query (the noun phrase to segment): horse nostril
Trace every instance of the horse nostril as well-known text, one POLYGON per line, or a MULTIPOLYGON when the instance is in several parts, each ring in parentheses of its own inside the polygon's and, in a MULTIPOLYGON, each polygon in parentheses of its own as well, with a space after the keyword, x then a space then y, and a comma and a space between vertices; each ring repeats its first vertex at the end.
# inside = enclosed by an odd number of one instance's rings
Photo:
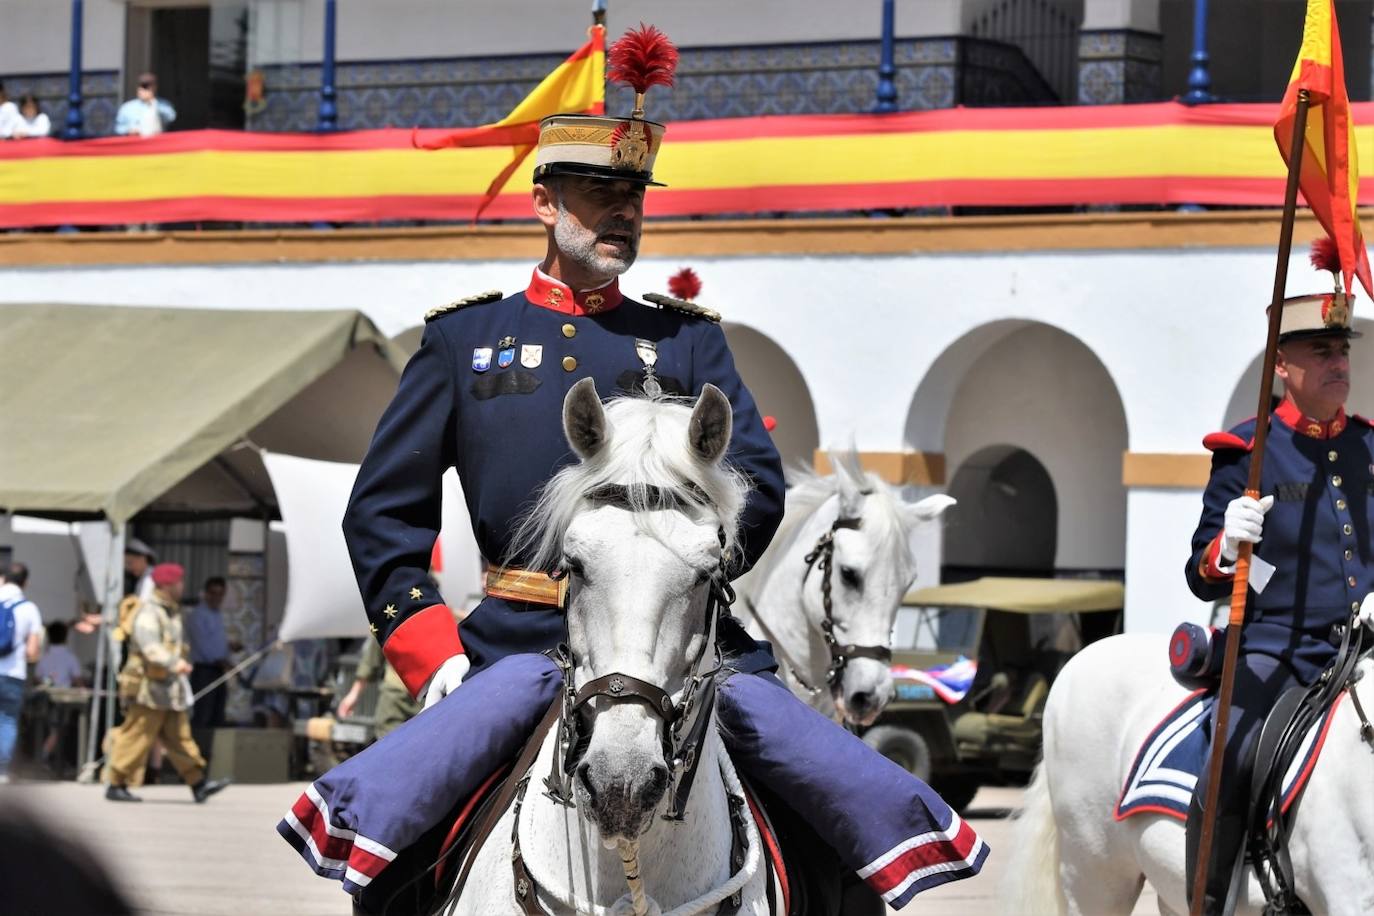
POLYGON ((646 807, 656 804, 666 791, 670 782, 670 774, 666 766, 656 765, 650 769, 649 777, 646 781, 641 794, 641 802, 646 807))
POLYGON ((589 802, 594 805, 596 801, 596 792, 592 784, 590 773, 590 766, 586 763, 582 763, 575 771, 577 780, 582 786, 588 797, 589 802))
POLYGON ((872 707, 874 696, 871 692, 861 691, 851 695, 847 704, 855 713, 862 714, 872 707))

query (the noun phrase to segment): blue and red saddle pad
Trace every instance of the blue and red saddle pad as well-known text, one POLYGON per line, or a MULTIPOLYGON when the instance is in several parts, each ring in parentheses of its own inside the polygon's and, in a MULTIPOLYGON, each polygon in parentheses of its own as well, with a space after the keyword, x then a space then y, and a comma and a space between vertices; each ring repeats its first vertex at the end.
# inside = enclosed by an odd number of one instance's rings
MULTIPOLYGON (((1143 742, 1124 784, 1115 809, 1116 820, 1143 813, 1160 814, 1186 821, 1189 807, 1202 769, 1207 765, 1212 711, 1215 704, 1215 693, 1199 690, 1192 693, 1162 719, 1143 742)), ((1280 811, 1285 814, 1303 789, 1317 760, 1336 710, 1344 698, 1343 693, 1313 726, 1305 737, 1299 753, 1284 775, 1280 811)))

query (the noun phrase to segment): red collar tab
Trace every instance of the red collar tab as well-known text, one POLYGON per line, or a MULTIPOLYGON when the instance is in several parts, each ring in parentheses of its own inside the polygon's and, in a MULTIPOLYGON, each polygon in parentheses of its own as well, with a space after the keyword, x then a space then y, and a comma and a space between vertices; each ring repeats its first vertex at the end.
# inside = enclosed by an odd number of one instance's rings
POLYGON ((598 289, 575 293, 567 285, 549 277, 536 268, 525 294, 530 303, 567 315, 576 316, 596 315, 616 308, 624 299, 619 289, 618 278, 607 285, 598 289))
POLYGON ((1327 421, 1320 421, 1304 415, 1292 400, 1285 398, 1275 410, 1275 415, 1286 424, 1302 435, 1317 439, 1328 439, 1336 437, 1347 427, 1349 421, 1343 407, 1335 417, 1327 421))

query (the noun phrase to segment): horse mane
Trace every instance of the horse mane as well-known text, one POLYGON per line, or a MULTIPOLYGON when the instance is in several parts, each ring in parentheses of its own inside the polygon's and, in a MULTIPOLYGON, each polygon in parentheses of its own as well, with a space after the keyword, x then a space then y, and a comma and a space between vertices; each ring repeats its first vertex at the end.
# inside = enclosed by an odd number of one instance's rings
POLYGON ((760 590, 789 554, 799 533, 810 519, 828 502, 840 494, 840 474, 846 474, 867 492, 862 511, 865 526, 877 531, 877 539, 889 549, 888 560, 908 578, 914 572, 915 560, 911 553, 909 536, 916 523, 902 511, 903 503, 899 489, 873 473, 860 469, 857 454, 851 451, 831 456, 836 472, 824 477, 801 465, 787 470, 788 487, 784 517, 768 549, 752 571, 751 577, 760 590))
POLYGON ((736 548, 741 515, 751 486, 748 477, 725 460, 715 466, 702 461, 688 448, 688 425, 695 402, 691 399, 629 395, 612 398, 604 404, 610 436, 608 445, 590 459, 564 466, 545 484, 533 506, 526 512, 513 536, 506 562, 513 565, 518 557, 526 568, 552 572, 562 559, 563 539, 573 519, 589 505, 586 494, 604 485, 625 487, 630 509, 647 531, 654 533, 649 512, 682 506, 692 507, 701 519, 715 522, 725 533, 727 551, 736 548))

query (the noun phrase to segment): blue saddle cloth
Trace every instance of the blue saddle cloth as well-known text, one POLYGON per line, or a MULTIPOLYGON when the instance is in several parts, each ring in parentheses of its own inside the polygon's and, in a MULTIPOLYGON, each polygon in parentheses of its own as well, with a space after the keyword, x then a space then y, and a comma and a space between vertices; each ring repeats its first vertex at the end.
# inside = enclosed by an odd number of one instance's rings
MULTIPOLYGON (((1162 719, 1143 742, 1127 777, 1115 809, 1115 819, 1121 820, 1132 815, 1147 813, 1161 814, 1186 821, 1190 803, 1203 768, 1207 765, 1212 713, 1216 700, 1216 694, 1200 690, 1191 694, 1162 719)), ((1319 755, 1334 713, 1343 698, 1344 693, 1312 727, 1305 737, 1299 753, 1284 775, 1280 812, 1286 812, 1303 788, 1319 755)))

